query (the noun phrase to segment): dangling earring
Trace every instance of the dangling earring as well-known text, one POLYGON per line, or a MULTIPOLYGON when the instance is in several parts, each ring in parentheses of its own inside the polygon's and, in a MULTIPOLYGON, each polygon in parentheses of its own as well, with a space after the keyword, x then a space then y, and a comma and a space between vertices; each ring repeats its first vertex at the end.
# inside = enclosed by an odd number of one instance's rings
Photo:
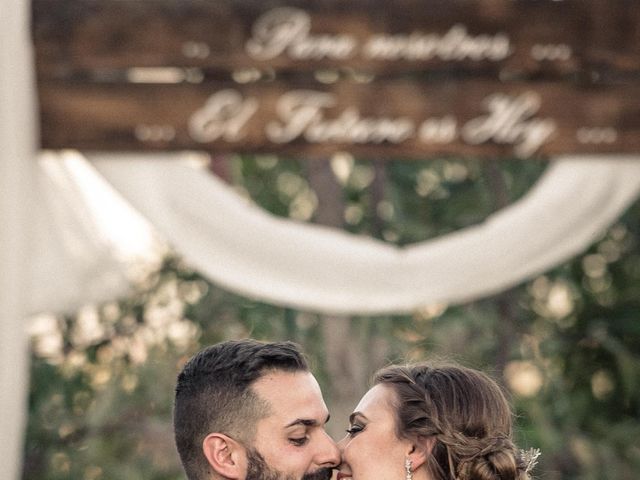
POLYGON ((407 457, 405 460, 405 462, 406 480, 412 480, 413 478, 412 465, 412 461, 407 457))

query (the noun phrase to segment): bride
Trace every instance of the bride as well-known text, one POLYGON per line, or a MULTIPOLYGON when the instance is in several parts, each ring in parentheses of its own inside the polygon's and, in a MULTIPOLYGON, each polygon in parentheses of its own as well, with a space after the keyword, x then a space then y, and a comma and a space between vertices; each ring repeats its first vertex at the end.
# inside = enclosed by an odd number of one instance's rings
POLYGON ((512 480, 530 480, 529 472, 535 464, 539 451, 522 452, 514 444, 512 438, 512 413, 508 402, 497 383, 482 372, 453 364, 436 365, 421 363, 407 366, 392 366, 382 369, 375 375, 373 387, 364 396, 350 417, 350 426, 345 437, 338 443, 342 453, 342 463, 336 479, 369 480, 512 480))

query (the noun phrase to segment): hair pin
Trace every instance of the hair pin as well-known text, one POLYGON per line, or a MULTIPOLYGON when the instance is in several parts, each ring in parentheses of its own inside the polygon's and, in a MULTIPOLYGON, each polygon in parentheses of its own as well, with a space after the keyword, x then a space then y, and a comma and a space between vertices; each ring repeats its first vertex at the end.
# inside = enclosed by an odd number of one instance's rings
POLYGON ((530 474, 537 464, 541 453, 540 449, 531 448, 527 450, 520 450, 520 458, 524 464, 526 473, 530 474))

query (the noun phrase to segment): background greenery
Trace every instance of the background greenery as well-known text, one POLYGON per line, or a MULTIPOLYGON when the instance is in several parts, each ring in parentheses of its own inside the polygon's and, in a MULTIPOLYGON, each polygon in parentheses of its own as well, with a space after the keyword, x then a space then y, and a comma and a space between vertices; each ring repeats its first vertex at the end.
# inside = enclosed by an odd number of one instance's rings
MULTIPOLYGON (((517 416, 518 440, 523 447, 540 447, 543 453, 536 475, 541 479, 636 480, 640 468, 640 214, 638 202, 584 254, 509 291, 466 305, 428 305, 411 315, 339 318, 282 308, 242 298, 212 285, 168 251, 157 264, 140 275, 132 296, 99 306, 88 306, 73 316, 34 318, 32 325, 32 373, 24 478, 30 480, 87 479, 166 480, 184 478, 173 445, 170 416, 175 376, 185 360, 202 346, 229 338, 291 339, 301 343, 310 356, 333 416, 331 431, 338 438, 346 425, 346 414, 365 390, 370 373, 388 362, 445 356, 490 372, 511 392, 517 416)), ((491 213, 524 195, 546 166, 543 162, 448 160, 424 162, 361 162, 339 153, 329 162, 317 161, 297 162, 270 156, 216 159, 213 168, 270 212, 302 221, 316 221, 402 245, 428 239, 484 221, 491 213)))

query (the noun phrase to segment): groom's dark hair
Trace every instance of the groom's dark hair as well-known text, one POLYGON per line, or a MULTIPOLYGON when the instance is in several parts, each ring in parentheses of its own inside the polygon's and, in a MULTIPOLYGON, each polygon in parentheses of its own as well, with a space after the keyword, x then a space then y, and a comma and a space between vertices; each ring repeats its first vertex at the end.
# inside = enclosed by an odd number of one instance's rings
POLYGON ((268 371, 279 370, 292 372, 309 370, 307 362, 299 346, 291 342, 262 342, 250 339, 218 343, 201 350, 187 362, 178 376, 176 385, 173 417, 176 446, 186 473, 189 480, 201 480, 210 476, 208 464, 202 450, 203 439, 211 432, 223 433, 248 445, 252 443, 258 420, 268 415, 270 406, 249 387, 268 371))

